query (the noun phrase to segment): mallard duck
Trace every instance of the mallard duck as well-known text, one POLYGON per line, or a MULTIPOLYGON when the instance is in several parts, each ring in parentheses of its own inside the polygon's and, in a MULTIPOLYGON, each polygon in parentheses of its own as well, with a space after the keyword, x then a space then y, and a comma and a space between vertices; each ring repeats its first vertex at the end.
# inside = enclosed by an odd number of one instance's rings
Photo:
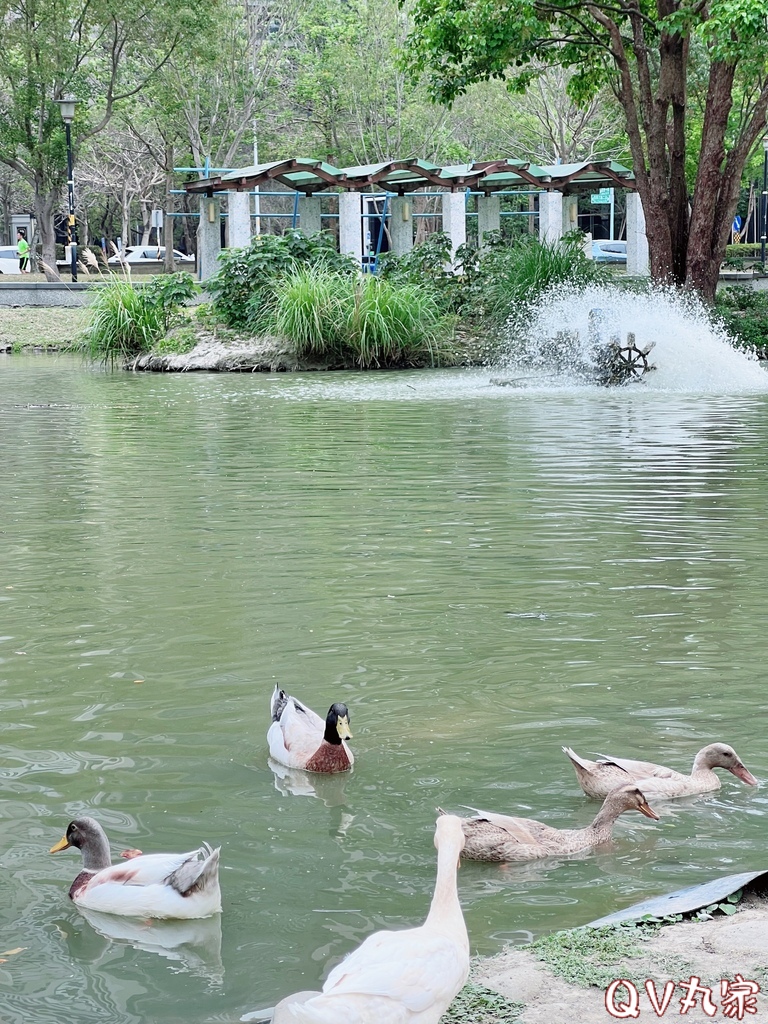
POLYGON ((273 1024, 393 1024, 436 1024, 465 983, 469 972, 469 942, 457 891, 457 869, 464 838, 459 817, 448 815, 439 818, 436 826, 437 876, 433 899, 425 922, 422 926, 402 931, 381 931, 368 936, 360 946, 330 972, 321 992, 305 992, 284 998, 275 1009, 273 1024))
POLYGON ((720 779, 713 769, 719 767, 726 769, 748 785, 758 785, 757 780, 746 768, 732 747, 718 742, 707 745, 701 749, 696 756, 690 776, 654 763, 627 759, 602 756, 595 762, 581 757, 568 747, 561 748, 573 764, 579 783, 585 794, 591 797, 602 798, 612 789, 619 785, 631 782, 638 784, 649 798, 674 798, 700 794, 717 790, 721 785, 720 779))
POLYGON ((276 686, 271 699, 271 713, 272 721, 267 734, 270 756, 276 761, 289 767, 315 772, 332 773, 348 770, 354 762, 353 754, 344 741, 352 736, 349 727, 349 711, 344 703, 333 703, 325 720, 297 699, 276 686))
POLYGON ((71 821, 64 836, 49 852, 55 853, 73 846, 81 850, 83 867, 70 888, 69 895, 76 905, 102 912, 127 916, 164 919, 194 919, 208 917, 222 910, 218 876, 219 852, 204 842, 200 848, 186 853, 142 855, 136 851, 125 851, 131 854, 125 863, 112 865, 108 839, 101 825, 94 818, 84 817, 71 821))
POLYGON ((659 816, 648 804, 643 793, 634 784, 617 788, 608 794, 599 812, 590 825, 581 829, 557 829, 539 821, 481 811, 472 818, 461 819, 465 842, 462 856, 466 859, 490 862, 525 861, 585 851, 610 840, 614 824, 620 815, 632 809, 658 821, 659 816))

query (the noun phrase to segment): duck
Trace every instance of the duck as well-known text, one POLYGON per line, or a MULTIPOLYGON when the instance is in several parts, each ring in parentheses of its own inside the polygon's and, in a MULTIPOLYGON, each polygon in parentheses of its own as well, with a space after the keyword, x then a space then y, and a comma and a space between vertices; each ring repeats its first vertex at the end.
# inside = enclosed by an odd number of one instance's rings
POLYGON ((132 849, 125 863, 112 865, 108 839, 102 826, 90 816, 71 820, 64 837, 49 850, 53 854, 74 846, 82 853, 82 869, 70 887, 69 898, 79 907, 112 914, 153 919, 196 919, 209 917, 221 911, 221 897, 218 874, 220 848, 214 849, 205 842, 196 850, 178 854, 144 854, 132 849))
POLYGON ((713 769, 719 767, 726 769, 749 786, 757 785, 758 781, 747 769, 732 747, 724 743, 716 742, 703 747, 696 755, 690 776, 664 766, 649 762, 620 758, 615 758, 602 755, 595 762, 581 757, 568 747, 562 747, 563 751, 573 764, 580 786, 587 796, 603 799, 611 789, 622 783, 636 782, 649 798, 671 799, 716 791, 722 786, 720 779, 713 769))
POLYGON ((457 874, 461 852, 465 841, 460 819, 453 815, 442 815, 436 822, 434 841, 437 852, 437 878, 429 911, 423 925, 408 930, 386 930, 373 933, 330 972, 321 992, 303 992, 284 998, 275 1008, 272 1024, 433 1024, 437 1024, 467 980, 469 969, 469 940, 458 895, 457 874))
POLYGON ((649 805, 643 792, 634 784, 617 787, 608 794, 592 823, 583 829, 558 829, 536 820, 480 811, 473 817, 460 819, 466 843, 462 854, 464 859, 488 862, 528 861, 553 856, 571 854, 588 850, 610 840, 615 822, 621 814, 633 809, 654 820, 659 820, 659 816, 649 805))
POLYGON ((346 704, 338 702, 331 705, 325 720, 300 701, 276 686, 271 698, 271 723, 267 735, 270 757, 275 761, 288 767, 321 773, 334 773, 349 770, 354 762, 354 757, 345 740, 352 738, 349 723, 350 714, 346 704))

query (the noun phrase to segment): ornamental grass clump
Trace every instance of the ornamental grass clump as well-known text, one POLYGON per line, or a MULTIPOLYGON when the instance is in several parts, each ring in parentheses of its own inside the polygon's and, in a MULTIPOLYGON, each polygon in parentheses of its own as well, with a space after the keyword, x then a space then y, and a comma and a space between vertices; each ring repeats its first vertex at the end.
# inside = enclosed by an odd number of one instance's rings
POLYGON ((441 353, 453 333, 453 320, 443 314, 431 294, 415 285, 396 286, 373 276, 355 277, 321 269, 308 268, 297 271, 278 284, 271 313, 273 330, 287 338, 293 345, 298 358, 322 361, 333 367, 388 368, 439 364, 441 353))
POLYGON ((189 273, 180 272, 175 274, 156 277, 145 284, 136 287, 128 276, 111 275, 99 286, 89 312, 89 321, 80 338, 79 346, 89 360, 111 366, 123 365, 152 350, 181 319, 180 308, 198 289, 189 273))

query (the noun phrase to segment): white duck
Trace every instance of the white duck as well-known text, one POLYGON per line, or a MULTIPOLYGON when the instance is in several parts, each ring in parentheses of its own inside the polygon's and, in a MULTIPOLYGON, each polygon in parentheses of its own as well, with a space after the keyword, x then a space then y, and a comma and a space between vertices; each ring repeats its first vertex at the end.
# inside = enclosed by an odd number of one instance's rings
POLYGON ((127 851, 132 855, 123 863, 112 865, 109 844, 104 830, 94 818, 84 817, 71 821, 64 837, 50 849, 51 854, 74 846, 82 851, 83 867, 70 888, 69 895, 76 905, 105 913, 148 918, 193 919, 208 917, 221 911, 221 896, 218 877, 219 849, 212 849, 206 842, 197 850, 179 854, 140 855, 135 851, 127 851))
POLYGON ((720 767, 726 769, 747 785, 757 785, 758 781, 744 765, 733 748, 724 743, 716 742, 704 747, 697 753, 690 776, 658 764, 630 759, 601 756, 595 762, 581 757, 568 747, 562 747, 563 751, 572 762, 580 785, 587 796, 603 799, 616 786, 632 782, 639 786, 648 799, 668 799, 696 795, 718 790, 722 783, 713 768, 720 767))
POLYGON ((464 841, 460 819, 452 814, 438 818, 434 841, 438 852, 435 891, 425 923, 421 927, 400 931, 381 931, 368 936, 362 944, 330 972, 321 992, 306 992, 284 998, 275 1009, 272 1024, 437 1024, 466 981, 469 970, 469 942, 457 891, 457 868, 464 841))
POLYGON ((331 773, 348 770, 354 762, 353 754, 344 741, 351 737, 348 707, 342 703, 334 703, 330 708, 325 721, 308 707, 276 686, 271 699, 271 713, 272 721, 267 734, 270 756, 276 761, 291 768, 296 768, 314 772, 331 773))

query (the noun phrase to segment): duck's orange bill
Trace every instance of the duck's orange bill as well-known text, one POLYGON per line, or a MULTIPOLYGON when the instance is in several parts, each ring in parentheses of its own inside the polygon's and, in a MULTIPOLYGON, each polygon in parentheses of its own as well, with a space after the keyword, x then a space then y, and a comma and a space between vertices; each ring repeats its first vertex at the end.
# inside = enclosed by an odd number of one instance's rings
POLYGON ((647 802, 643 802, 645 803, 640 804, 639 809, 642 814, 654 820, 660 820, 660 816, 651 808, 647 802))
POLYGON ((49 853, 54 853, 59 852, 65 849, 69 848, 70 844, 65 836, 49 850, 49 853))
POLYGON ((758 781, 752 774, 742 763, 731 769, 733 774, 744 782, 749 785, 758 785, 758 781))

